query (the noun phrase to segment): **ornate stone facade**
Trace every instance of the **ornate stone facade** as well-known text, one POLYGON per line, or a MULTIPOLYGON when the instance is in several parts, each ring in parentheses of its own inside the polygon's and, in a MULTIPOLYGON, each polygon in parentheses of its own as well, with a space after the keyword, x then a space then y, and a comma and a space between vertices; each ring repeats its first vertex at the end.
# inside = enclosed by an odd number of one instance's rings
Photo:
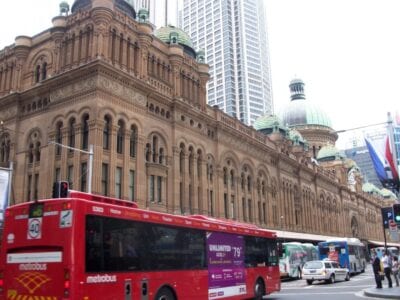
POLYGON ((53 27, 33 37, 17 37, 14 44, 0 51, 0 118, 4 122, 0 137, 2 166, 8 166, 12 160, 14 169, 12 189, 13 203, 50 197, 54 180, 69 180, 72 189, 88 191, 87 173, 89 168, 89 144, 94 146, 92 192, 137 201, 140 207, 177 214, 202 214, 252 223, 267 228, 336 236, 356 236, 365 240, 381 240, 381 212, 382 200, 363 193, 360 188, 350 190, 344 177, 312 164, 308 152, 297 149, 289 140, 269 137, 225 114, 218 109, 206 106, 206 85, 209 75, 207 65, 188 56, 179 44, 166 44, 154 36, 152 27, 147 22, 138 22, 115 7, 113 0, 91 0, 89 5, 68 16, 59 16, 53 19, 53 27), (82 150, 76 151, 54 145, 52 141, 82 150))

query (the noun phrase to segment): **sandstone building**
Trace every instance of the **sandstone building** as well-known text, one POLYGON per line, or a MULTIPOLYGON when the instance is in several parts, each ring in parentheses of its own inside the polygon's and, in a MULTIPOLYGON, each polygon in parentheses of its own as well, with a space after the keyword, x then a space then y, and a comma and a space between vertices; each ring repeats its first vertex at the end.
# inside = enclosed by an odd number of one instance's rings
POLYGON ((255 127, 262 125, 258 130, 245 125, 216 108, 206 105, 206 86, 209 76, 203 53, 190 47, 188 36, 178 28, 166 27, 153 31, 146 10, 135 11, 127 2, 120 0, 75 0, 69 15, 66 3, 61 4, 62 15, 53 18, 53 26, 33 37, 18 36, 13 44, 0 51, 0 118, 2 122, 0 136, 0 162, 3 167, 13 166, 12 203, 50 197, 54 180, 69 180, 72 189, 88 191, 89 149, 93 145, 93 176, 91 186, 92 192, 129 200, 137 201, 140 207, 177 214, 201 214, 253 223, 265 228, 337 236, 356 236, 364 240, 382 240, 380 209, 384 200, 362 192, 360 178, 350 187, 347 179, 348 165, 335 160, 317 165, 311 162, 312 150, 295 130, 289 131, 272 115, 259 120, 255 127), (51 142, 65 145, 71 148, 59 147, 51 142))

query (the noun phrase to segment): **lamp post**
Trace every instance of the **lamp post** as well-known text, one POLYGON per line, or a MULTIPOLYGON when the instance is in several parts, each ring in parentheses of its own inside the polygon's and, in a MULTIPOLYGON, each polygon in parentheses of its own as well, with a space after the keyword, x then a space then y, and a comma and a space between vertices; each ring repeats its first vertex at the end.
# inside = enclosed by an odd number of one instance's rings
POLYGON ((49 141, 49 144, 52 144, 65 148, 75 151, 78 151, 89 155, 89 161, 88 180, 88 193, 91 193, 92 185, 92 179, 93 161, 93 144, 89 145, 89 151, 87 151, 72 147, 61 144, 53 141, 49 141))

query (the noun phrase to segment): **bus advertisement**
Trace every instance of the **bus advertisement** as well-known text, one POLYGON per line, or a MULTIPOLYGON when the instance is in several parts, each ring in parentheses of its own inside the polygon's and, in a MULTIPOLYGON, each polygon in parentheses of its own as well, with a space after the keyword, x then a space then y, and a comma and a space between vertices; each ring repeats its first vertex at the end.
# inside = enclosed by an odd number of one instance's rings
POLYGON ((70 191, 69 198, 40 200, 11 206, 6 210, 3 243, 0 253, 0 299, 95 300, 99 299, 150 300, 207 299, 242 299, 249 298, 262 299, 263 296, 280 290, 279 266, 276 234, 252 225, 226 220, 220 220, 199 215, 181 216, 140 209, 132 202, 78 192, 70 191))
POLYGON ((282 243, 282 252, 280 256, 280 276, 285 277, 301 279, 302 277, 302 268, 305 262, 318 259, 318 247, 310 243, 291 242, 282 243))
POLYGON ((341 265, 339 266, 348 268, 351 274, 360 273, 364 273, 366 266, 366 247, 359 239, 355 238, 342 238, 344 239, 330 240, 326 240, 328 241, 318 243, 319 253, 321 260, 326 259, 338 262, 341 265))

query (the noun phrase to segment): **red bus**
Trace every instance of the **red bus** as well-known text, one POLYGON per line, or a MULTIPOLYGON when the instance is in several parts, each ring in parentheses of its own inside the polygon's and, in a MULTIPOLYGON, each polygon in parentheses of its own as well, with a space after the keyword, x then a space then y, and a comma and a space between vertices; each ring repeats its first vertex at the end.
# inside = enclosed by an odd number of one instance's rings
POLYGON ((0 254, 0 299, 49 300, 71 299, 76 300, 119 299, 156 300, 193 299, 262 299, 262 296, 280 290, 279 258, 275 233, 251 225, 214 219, 203 216, 181 216, 140 209, 132 202, 78 192, 70 191, 68 198, 48 199, 24 203, 9 207, 6 211, 2 248, 0 254))

